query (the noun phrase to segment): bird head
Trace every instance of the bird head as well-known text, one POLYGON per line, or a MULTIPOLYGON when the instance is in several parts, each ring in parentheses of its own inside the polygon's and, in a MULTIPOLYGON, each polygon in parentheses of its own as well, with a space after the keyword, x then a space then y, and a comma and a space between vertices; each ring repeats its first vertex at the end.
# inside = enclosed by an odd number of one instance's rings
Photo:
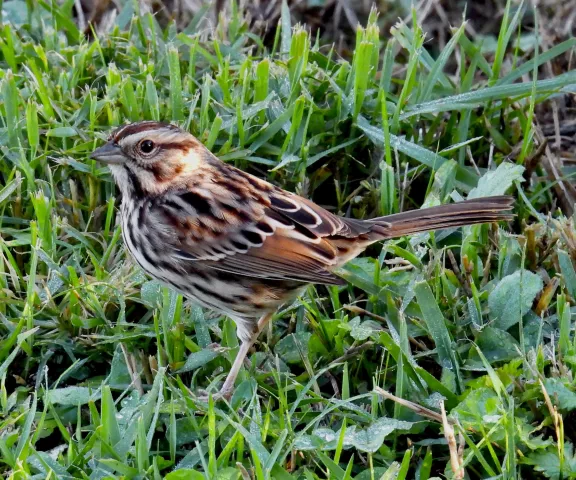
POLYGON ((108 142, 94 151, 90 157, 107 164, 123 194, 144 195, 160 194, 170 187, 182 182, 203 164, 206 158, 211 155, 208 151, 194 136, 171 124, 152 121, 144 121, 126 125, 118 128, 109 136, 108 142))

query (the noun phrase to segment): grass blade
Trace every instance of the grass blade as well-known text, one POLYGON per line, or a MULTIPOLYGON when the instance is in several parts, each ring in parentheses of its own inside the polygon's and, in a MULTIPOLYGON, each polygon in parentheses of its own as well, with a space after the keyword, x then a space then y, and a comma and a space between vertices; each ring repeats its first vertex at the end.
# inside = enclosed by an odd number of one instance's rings
POLYGON ((430 334, 435 343, 440 365, 444 368, 451 370, 456 376, 459 391, 461 391, 461 381, 459 377, 459 365, 452 347, 452 340, 448 331, 444 317, 441 312, 429 286, 426 281, 418 281, 414 288, 417 300, 430 334))

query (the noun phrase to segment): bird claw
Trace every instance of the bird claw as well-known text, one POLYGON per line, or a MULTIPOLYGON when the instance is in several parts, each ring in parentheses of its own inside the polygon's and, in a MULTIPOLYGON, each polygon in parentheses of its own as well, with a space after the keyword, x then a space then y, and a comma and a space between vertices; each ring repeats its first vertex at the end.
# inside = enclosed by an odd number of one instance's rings
POLYGON ((229 401, 232 396, 233 391, 225 391, 221 390, 221 391, 215 393, 209 392, 203 389, 199 389, 195 395, 195 399, 203 403, 208 403, 210 396, 213 400, 215 402, 222 400, 229 401))

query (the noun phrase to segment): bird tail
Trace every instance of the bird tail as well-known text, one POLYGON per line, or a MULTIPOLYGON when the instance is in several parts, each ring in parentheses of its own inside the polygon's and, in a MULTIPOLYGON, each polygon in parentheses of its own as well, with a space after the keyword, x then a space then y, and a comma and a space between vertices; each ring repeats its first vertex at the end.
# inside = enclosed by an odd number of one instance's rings
POLYGON ((372 230, 380 239, 389 239, 426 231, 507 220, 511 220, 514 216, 510 211, 514 200, 511 196, 491 196, 423 209, 414 210, 373 219, 369 222, 375 224, 372 230))

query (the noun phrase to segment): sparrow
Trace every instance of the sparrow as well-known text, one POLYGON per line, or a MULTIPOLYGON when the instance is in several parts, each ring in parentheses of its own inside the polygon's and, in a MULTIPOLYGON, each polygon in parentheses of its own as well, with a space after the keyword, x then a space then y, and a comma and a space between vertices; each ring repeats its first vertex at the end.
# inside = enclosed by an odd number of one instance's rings
POLYGON ((228 316, 235 322, 240 343, 239 352, 217 397, 229 398, 244 360, 259 334, 279 307, 292 301, 310 284, 341 285, 347 283, 333 272, 357 256, 373 243, 419 232, 511 219, 512 196, 487 197, 364 220, 337 216, 311 201, 220 161, 195 137, 174 125, 152 121, 143 121, 122 126, 113 131, 105 144, 94 151, 90 157, 108 165, 122 196, 121 221, 124 243, 136 262, 153 278, 173 288, 198 304, 228 316))

